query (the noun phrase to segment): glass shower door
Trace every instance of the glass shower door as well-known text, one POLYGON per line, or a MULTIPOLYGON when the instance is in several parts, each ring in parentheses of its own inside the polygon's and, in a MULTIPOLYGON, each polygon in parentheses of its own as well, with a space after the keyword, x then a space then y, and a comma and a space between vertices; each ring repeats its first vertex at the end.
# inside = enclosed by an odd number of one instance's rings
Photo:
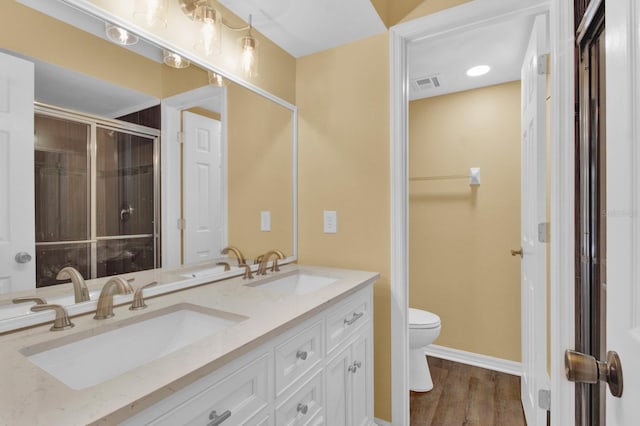
POLYGON ((61 283, 56 278, 57 273, 63 266, 73 266, 86 277, 90 276, 91 233, 90 226, 90 167, 89 144, 91 128, 89 124, 36 114, 34 118, 35 138, 35 212, 36 224, 36 287, 42 287, 61 283))
POLYGON ((157 264, 156 243, 157 236, 155 219, 156 211, 155 139, 151 137, 126 130, 98 126, 96 130, 96 254, 96 276, 101 277, 155 268, 157 264))

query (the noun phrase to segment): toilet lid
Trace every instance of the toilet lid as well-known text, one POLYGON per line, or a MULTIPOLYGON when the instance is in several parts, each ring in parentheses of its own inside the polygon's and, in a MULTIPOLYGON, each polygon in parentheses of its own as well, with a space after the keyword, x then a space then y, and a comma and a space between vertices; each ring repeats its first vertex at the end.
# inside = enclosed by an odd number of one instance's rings
POLYGON ((409 308, 409 326, 412 328, 435 328, 441 325, 441 321, 439 316, 430 312, 413 308, 409 308))

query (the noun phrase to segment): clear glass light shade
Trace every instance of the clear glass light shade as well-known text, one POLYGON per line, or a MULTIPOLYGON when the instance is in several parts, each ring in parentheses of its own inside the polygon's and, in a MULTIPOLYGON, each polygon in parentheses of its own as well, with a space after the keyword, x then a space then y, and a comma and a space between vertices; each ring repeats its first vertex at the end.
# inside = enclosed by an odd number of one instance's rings
POLYGON ((196 36, 196 42, 194 46, 197 51, 207 56, 220 53, 221 47, 221 23, 220 14, 212 8, 207 6, 199 6, 194 13, 194 19, 198 24, 199 27, 196 36))
POLYGON ((241 48, 240 53, 241 57, 240 62, 241 71, 245 78, 255 78, 258 74, 258 41, 250 35, 240 38, 240 44, 241 48))
POLYGON ((118 26, 108 23, 105 26, 105 32, 108 39, 113 42, 122 45, 131 45, 136 44, 139 40, 137 36, 118 26))
POLYGON ((135 0, 134 19, 146 26, 150 28, 161 28, 166 26, 168 17, 168 0, 135 0))
POLYGON ((163 54, 163 60, 165 64, 171 67, 179 69, 186 68, 190 65, 190 61, 175 53, 164 49, 163 54))
POLYGON ((208 76, 209 84, 210 84, 217 87, 225 87, 227 84, 227 80, 219 74, 215 72, 211 71, 208 71, 208 76))

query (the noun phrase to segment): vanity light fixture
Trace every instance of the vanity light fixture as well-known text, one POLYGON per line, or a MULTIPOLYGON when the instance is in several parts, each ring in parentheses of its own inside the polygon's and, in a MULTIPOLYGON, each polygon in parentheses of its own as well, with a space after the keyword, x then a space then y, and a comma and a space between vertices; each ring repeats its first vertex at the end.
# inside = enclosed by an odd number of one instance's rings
POLYGON ((196 35, 196 42, 193 48, 207 56, 209 56, 215 53, 220 53, 222 16, 214 7, 210 0, 179 0, 179 4, 184 14, 199 25, 196 35))
POLYGON ((226 86, 228 82, 227 81, 224 77, 217 73, 212 71, 208 71, 208 78, 209 84, 214 86, 217 87, 224 87, 226 86))
POLYGON ((165 64, 169 66, 177 69, 181 69, 186 68, 190 66, 190 61, 175 53, 168 50, 163 50, 163 60, 165 64))
POLYGON ((137 36, 124 29, 120 27, 110 23, 105 23, 105 32, 108 39, 113 42, 120 45, 132 45, 136 44, 139 40, 137 36))
POLYGON ((221 47, 222 29, 223 27, 231 31, 243 31, 248 30, 247 34, 239 39, 240 49, 240 68, 243 74, 247 78, 252 78, 257 76, 258 72, 258 41, 252 36, 252 17, 250 14, 248 25, 239 27, 234 27, 224 22, 222 15, 215 8, 212 0, 178 0, 178 4, 185 15, 199 25, 198 32, 196 36, 195 49, 207 56, 215 54, 221 53, 221 47))
POLYGON ((466 72, 467 76, 471 77, 475 77, 480 76, 486 74, 491 70, 490 66, 486 65, 479 65, 468 69, 466 72))
POLYGON ((246 78, 253 78, 257 76, 258 72, 258 53, 257 48, 258 44, 256 39, 252 36, 251 31, 252 30, 251 15, 249 17, 249 29, 248 34, 240 39, 241 51, 241 70, 246 78))
POLYGON ((147 27, 152 28, 162 28, 166 26, 168 17, 168 0, 135 0, 134 19, 140 22, 147 27))

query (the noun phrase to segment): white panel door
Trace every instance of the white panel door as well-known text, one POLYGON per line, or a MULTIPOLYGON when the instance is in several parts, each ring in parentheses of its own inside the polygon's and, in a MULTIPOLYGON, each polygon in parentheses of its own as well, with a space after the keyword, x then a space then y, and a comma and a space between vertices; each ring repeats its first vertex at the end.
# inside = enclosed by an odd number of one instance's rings
POLYGON ((627 425, 637 425, 640 418, 640 130, 638 123, 638 115, 640 111, 640 9, 637 0, 614 0, 605 2, 606 12, 606 177, 607 208, 606 311, 606 345, 608 351, 615 351, 619 354, 623 373, 623 395, 615 399, 607 389, 606 415, 608 426, 627 425))
POLYGON ((4 293, 31 289, 35 289, 35 230, 34 199, 34 68, 33 63, 0 52, 0 293, 4 293))
POLYGON ((224 199, 221 133, 221 125, 219 121, 189 112, 183 112, 184 151, 183 156, 183 216, 185 220, 184 241, 184 264, 207 261, 219 257, 221 249, 226 245, 224 238, 224 216, 222 207, 224 199))
POLYGON ((528 426, 546 425, 546 412, 538 408, 538 390, 549 387, 546 368, 546 245, 540 241, 538 233, 539 225, 546 221, 546 130, 545 117, 546 99, 546 21, 544 16, 537 16, 535 21, 521 70, 522 104, 521 139, 521 245, 522 249, 521 280, 522 363, 521 398, 528 426))

